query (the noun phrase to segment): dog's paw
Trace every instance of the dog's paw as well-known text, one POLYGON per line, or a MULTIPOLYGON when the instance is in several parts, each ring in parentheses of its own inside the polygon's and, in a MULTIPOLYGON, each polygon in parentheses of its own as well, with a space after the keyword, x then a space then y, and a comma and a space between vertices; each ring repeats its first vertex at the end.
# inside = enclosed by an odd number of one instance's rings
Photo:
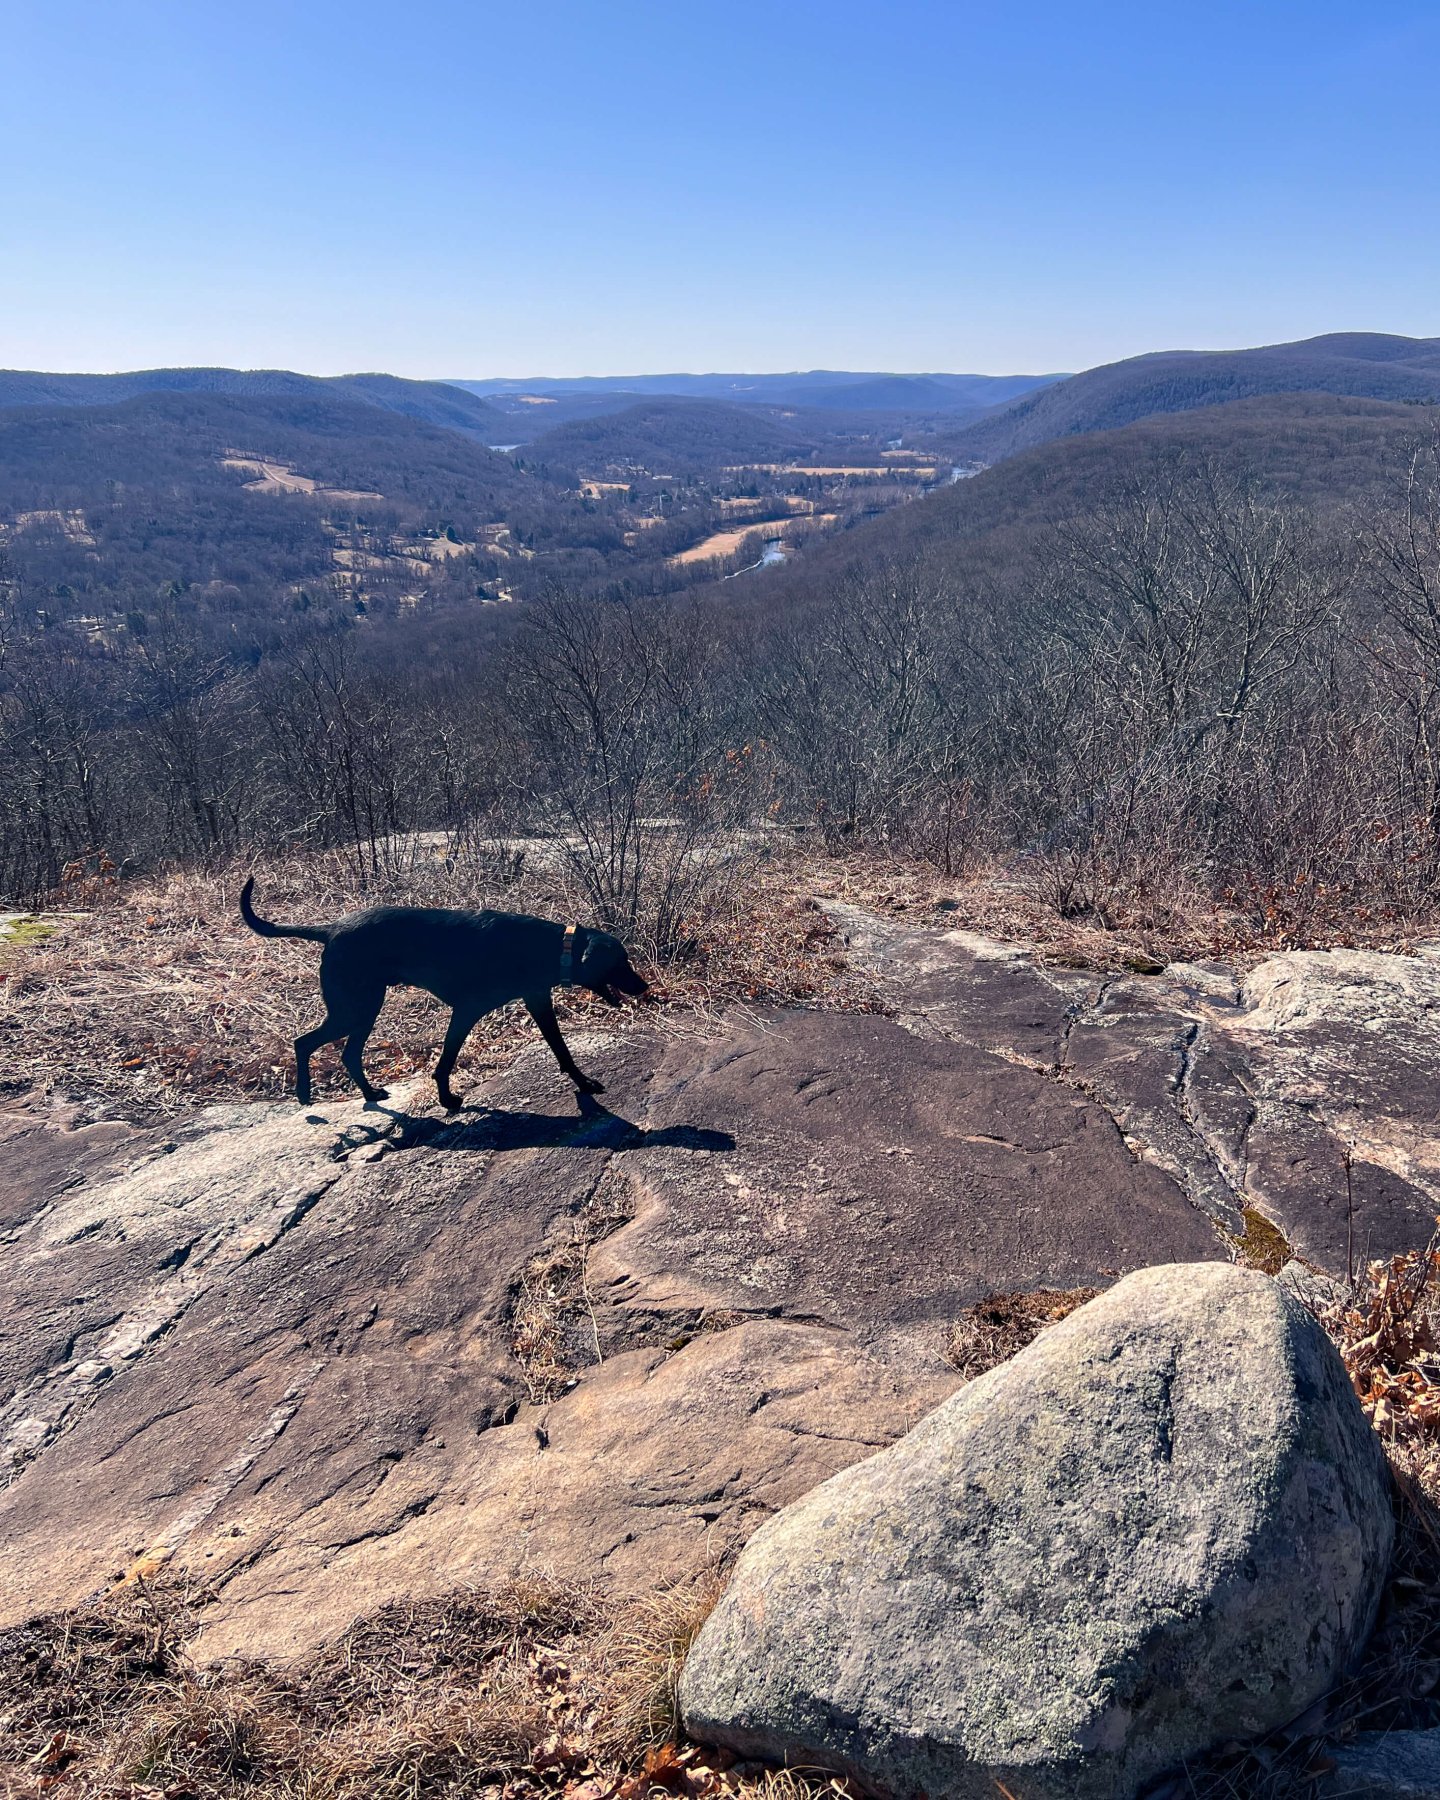
POLYGON ((450 1092, 442 1092, 439 1096, 442 1107, 448 1112, 456 1112, 462 1109, 464 1102, 460 1097, 450 1092))
POLYGON ((606 1091, 603 1083, 593 1078, 587 1077, 582 1077, 576 1082, 577 1090, 584 1094, 595 1095, 606 1091))

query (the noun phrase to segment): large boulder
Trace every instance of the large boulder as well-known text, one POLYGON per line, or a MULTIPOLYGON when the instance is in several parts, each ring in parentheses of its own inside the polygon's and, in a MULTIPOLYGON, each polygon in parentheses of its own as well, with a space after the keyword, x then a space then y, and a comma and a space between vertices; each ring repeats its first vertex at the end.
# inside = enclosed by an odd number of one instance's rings
POLYGON ((761 1528, 739 1558, 731 1585, 699 1635, 684 1670, 679 1697, 688 1730, 746 1755, 838 1767, 881 1793, 995 1800, 998 1782, 1025 1800, 1118 1800, 1219 1740, 1267 1732, 1300 1713, 1329 1687, 1370 1631, 1394 1530, 1384 1460, 1335 1352, 1311 1314, 1267 1277, 1222 1263, 1161 1266, 1134 1274, 944 1403, 894 1446, 830 1479, 761 1528))

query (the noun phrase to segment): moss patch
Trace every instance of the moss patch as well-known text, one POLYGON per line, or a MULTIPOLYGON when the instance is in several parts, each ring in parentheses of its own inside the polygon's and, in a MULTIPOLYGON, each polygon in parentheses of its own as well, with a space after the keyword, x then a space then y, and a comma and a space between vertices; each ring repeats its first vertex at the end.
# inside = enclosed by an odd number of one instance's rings
POLYGON ((1246 1266, 1275 1277, 1293 1257, 1293 1250, 1288 1240, 1277 1226, 1253 1207, 1244 1207, 1241 1212, 1246 1225, 1244 1232, 1231 1237, 1241 1262, 1246 1266))
POLYGON ((0 967, 17 952, 37 946, 53 935, 56 929, 55 925, 31 914, 0 920, 0 967))

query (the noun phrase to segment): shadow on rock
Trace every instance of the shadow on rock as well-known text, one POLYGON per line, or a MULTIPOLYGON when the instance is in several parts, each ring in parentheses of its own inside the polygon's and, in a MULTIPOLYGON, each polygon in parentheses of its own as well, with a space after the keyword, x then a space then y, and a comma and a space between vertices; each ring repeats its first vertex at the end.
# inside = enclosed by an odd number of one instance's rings
POLYGON ((581 1096, 578 1117, 498 1109, 474 1109, 473 1115, 439 1119, 381 1106, 374 1110, 387 1114, 403 1127, 409 1140, 436 1148, 463 1151, 498 1151, 548 1147, 626 1151, 641 1148, 670 1147, 699 1152, 733 1151, 737 1140, 728 1132, 686 1125, 646 1129, 602 1107, 591 1096, 581 1096))

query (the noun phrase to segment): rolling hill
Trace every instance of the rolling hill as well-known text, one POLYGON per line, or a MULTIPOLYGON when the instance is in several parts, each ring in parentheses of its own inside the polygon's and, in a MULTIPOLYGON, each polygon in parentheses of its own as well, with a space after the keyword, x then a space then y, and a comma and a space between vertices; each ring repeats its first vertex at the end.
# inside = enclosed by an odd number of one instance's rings
POLYGON ((965 480, 814 543, 802 556, 766 575, 766 605, 783 604, 787 593, 822 593, 844 577, 918 559, 946 578, 960 580, 981 564, 1006 569, 1020 580, 1033 534, 1058 521, 1084 515, 1126 482, 1143 487, 1178 457, 1207 458, 1248 475, 1262 493, 1291 496, 1323 512, 1330 507, 1369 502, 1394 489, 1414 444, 1440 422, 1440 407, 1305 392, 1274 395, 1148 418, 1112 430, 1079 434, 1026 449, 965 480))
POLYGON ((149 607, 161 592, 194 594, 202 606, 223 589, 235 614, 276 619, 288 612, 299 589, 340 603, 363 587, 394 593, 442 585, 472 597, 498 565, 468 554, 500 520, 530 533, 543 545, 562 548, 572 526, 585 527, 578 501, 456 431, 411 419, 322 384, 306 390, 243 396, 210 391, 152 392, 102 405, 20 406, 0 409, 0 548, 28 595, 58 616, 108 616, 149 607), (445 539, 434 558, 422 547, 445 539))
POLYGON ((1311 392, 1395 402, 1432 402, 1440 398, 1440 339, 1416 339, 1379 334, 1345 333, 1239 351, 1175 351, 1150 354, 1091 369, 1019 398, 966 429, 955 442, 964 453, 993 462, 1058 438, 1119 427, 1154 414, 1182 412, 1273 394, 1311 392))
POLYGON ((441 382, 411 381, 384 374, 315 377, 284 370, 245 371, 220 368, 168 368, 112 374, 70 374, 29 371, 0 371, 0 408, 114 405, 151 393, 209 394, 270 401, 338 396, 429 424, 443 426, 488 441, 505 431, 505 416, 479 398, 441 382))
POLYGON ((816 438, 788 420, 774 419, 762 410, 709 401, 655 397, 598 418, 573 420, 541 434, 524 447, 526 466, 591 474, 638 465, 653 471, 672 469, 692 472, 748 462, 786 460, 813 446, 816 438))

